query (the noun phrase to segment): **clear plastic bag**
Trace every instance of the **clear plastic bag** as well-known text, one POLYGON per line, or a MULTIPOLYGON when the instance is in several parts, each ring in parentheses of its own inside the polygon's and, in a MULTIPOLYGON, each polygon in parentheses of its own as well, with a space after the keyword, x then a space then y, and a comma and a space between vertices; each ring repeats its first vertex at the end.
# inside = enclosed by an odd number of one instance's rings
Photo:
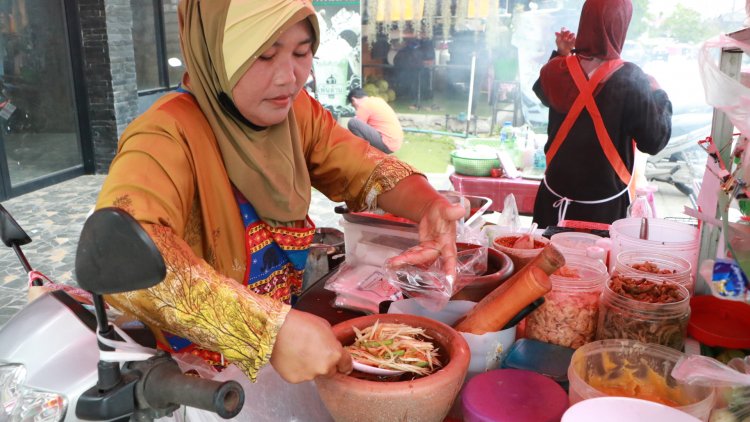
POLYGON ((424 307, 430 310, 442 310, 453 295, 457 293, 471 281, 471 277, 461 277, 468 275, 481 275, 487 271, 487 248, 476 244, 476 247, 466 249, 458 252, 457 259, 456 277, 447 275, 443 269, 443 259, 439 258, 430 266, 426 268, 413 265, 405 265, 393 266, 390 260, 386 262, 386 268, 385 280, 401 292, 406 297, 415 298, 424 307))
POLYGON ((750 417, 750 372, 750 357, 741 358, 734 358, 726 365, 715 359, 699 355, 690 355, 680 359, 674 367, 671 374, 676 380, 689 384, 713 387, 724 390, 724 396, 726 400, 726 406, 715 409, 711 416, 710 421, 720 422, 743 421, 750 417))
POLYGON ((750 133, 750 89, 721 71, 715 59, 719 56, 713 53, 725 48, 738 48, 750 54, 750 44, 743 43, 728 36, 721 35, 704 43, 700 51, 698 59, 705 92, 706 102, 712 106, 724 112, 735 126, 743 133, 750 133))

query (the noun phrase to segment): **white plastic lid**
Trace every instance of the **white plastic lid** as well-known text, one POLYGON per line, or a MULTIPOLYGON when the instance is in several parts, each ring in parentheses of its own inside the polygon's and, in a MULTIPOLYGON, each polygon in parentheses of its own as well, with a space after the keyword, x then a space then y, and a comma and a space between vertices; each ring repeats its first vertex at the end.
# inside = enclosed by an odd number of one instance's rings
POLYGON ((563 232, 552 235, 550 238, 551 243, 555 246, 559 248, 564 255, 569 254, 586 255, 587 247, 595 246, 597 241, 601 239, 601 237, 590 233, 574 232, 563 232))
POLYGON ((563 414, 561 422, 599 422, 605 420, 609 422, 630 422, 634 421, 643 422, 699 422, 699 419, 687 413, 665 405, 645 400, 623 397, 601 397, 584 400, 573 405, 563 414))

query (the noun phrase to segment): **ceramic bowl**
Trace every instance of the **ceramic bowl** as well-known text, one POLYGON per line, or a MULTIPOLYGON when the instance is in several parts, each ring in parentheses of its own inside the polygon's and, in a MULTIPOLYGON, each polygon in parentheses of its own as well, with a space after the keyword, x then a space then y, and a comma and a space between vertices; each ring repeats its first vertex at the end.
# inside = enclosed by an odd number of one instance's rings
POLYGON ((467 300, 477 302, 481 301, 484 297, 492 291, 513 274, 514 270, 514 264, 508 255, 496 249, 489 247, 488 252, 487 270, 483 275, 477 276, 463 276, 464 280, 458 280, 464 283, 468 279, 468 284, 450 298, 453 300, 467 300))
POLYGON ((329 378, 319 378, 315 381, 321 398, 334 420, 342 422, 397 421, 443 421, 449 411, 461 388, 468 369, 470 358, 469 348, 463 337, 452 328, 438 321, 414 315, 396 314, 376 314, 356 318, 339 323, 333 327, 334 334, 344 346, 353 343, 355 336, 354 328, 363 329, 372 325, 377 321, 381 323, 401 323, 425 329, 425 333, 435 342, 444 365, 441 369, 431 374, 420 378, 402 381, 382 381, 363 379, 351 375, 337 374, 329 378))

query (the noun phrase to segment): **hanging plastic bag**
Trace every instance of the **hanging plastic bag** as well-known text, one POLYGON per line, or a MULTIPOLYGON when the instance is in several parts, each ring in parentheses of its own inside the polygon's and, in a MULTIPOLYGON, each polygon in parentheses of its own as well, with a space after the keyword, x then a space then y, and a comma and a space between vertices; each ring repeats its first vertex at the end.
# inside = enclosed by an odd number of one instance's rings
POLYGON ((711 53, 727 48, 737 48, 742 50, 746 53, 750 53, 750 44, 744 43, 725 35, 721 35, 716 38, 706 41, 700 50, 698 60, 704 87, 706 100, 708 104, 724 112, 735 126, 743 133, 750 134, 750 89, 728 75, 721 71, 715 59, 719 56, 711 53))
POLYGON ((715 409, 711 416, 711 421, 743 421, 750 416, 750 374, 746 372, 750 367, 750 356, 743 359, 736 358, 731 360, 727 366, 715 359, 699 355, 690 355, 680 359, 674 367, 671 373, 672 377, 679 381, 692 385, 697 385, 717 388, 720 394, 726 401, 726 406, 715 409))

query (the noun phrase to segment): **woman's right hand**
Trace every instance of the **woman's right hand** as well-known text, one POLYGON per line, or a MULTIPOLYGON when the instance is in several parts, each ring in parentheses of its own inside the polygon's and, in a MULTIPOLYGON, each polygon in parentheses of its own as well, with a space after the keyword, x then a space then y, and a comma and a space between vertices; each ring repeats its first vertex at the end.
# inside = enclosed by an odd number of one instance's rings
POLYGON ((562 56, 566 56, 570 55, 572 51, 575 46, 575 42, 576 38, 574 33, 570 31, 566 28, 562 27, 560 31, 555 33, 557 50, 558 54, 562 56))
POLYGON ((277 335, 270 361, 274 368, 285 381, 292 383, 299 383, 312 380, 319 376, 330 377, 337 373, 349 374, 352 370, 352 362, 350 354, 345 351, 340 343, 333 334, 330 324, 325 320, 312 314, 295 310, 291 310, 288 314, 277 335))

